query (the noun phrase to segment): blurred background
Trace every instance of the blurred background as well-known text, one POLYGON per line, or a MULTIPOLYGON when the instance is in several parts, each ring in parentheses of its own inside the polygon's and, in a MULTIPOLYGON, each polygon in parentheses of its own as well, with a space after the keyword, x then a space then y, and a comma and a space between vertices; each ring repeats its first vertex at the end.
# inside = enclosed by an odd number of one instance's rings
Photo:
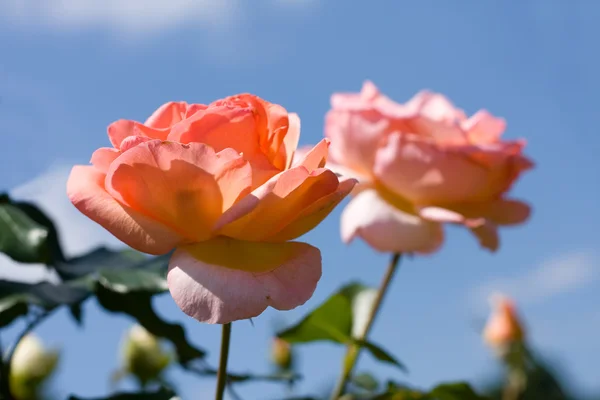
MULTIPOLYGON (((351 2, 340 0, 125 0, 2 0, 0 10, 0 187, 16 198, 34 201, 56 220, 66 252, 72 257, 101 244, 121 249, 122 245, 104 230, 78 213, 65 196, 65 182, 73 164, 87 164, 94 149, 108 145, 106 125, 121 118, 143 121, 158 105, 171 100, 205 103, 240 92, 251 92, 299 114, 302 121, 301 145, 316 143, 321 138, 330 95, 336 91, 359 91, 364 80, 370 79, 389 97, 403 103, 421 89, 439 90, 470 115, 482 107, 508 121, 507 138, 524 138, 529 142, 525 152, 537 165, 519 181, 512 193, 532 204, 534 212, 528 224, 501 230, 501 249, 494 255, 482 249, 465 229, 448 229, 444 248, 433 256, 405 259, 371 335, 405 363, 411 372, 406 376, 363 355, 357 371, 365 370, 423 387, 450 380, 468 380, 479 388, 499 373, 492 355, 481 341, 481 331, 489 309, 488 296, 498 290, 514 297, 527 324, 530 341, 556 368, 571 392, 582 397, 600 392, 600 307, 600 235, 600 202, 598 105, 600 58, 598 50, 600 3, 593 1, 405 1, 351 2)), ((234 323, 230 367, 234 371, 270 371, 268 358, 273 330, 295 322, 343 284, 357 279, 376 286, 389 256, 376 253, 360 241, 346 247, 339 238, 340 207, 304 239, 322 249, 324 272, 314 297, 302 308, 283 313, 269 310, 251 322, 234 323)), ((52 389, 63 397, 72 392, 87 396, 107 395, 111 373, 119 366, 118 346, 132 319, 104 313, 92 300, 84 305, 84 328, 77 327, 63 309, 35 331, 46 343, 64 347, 52 389)), ((321 393, 336 377, 344 349, 325 343, 302 346, 298 369, 305 377, 296 387, 303 393, 321 393)), ((216 365, 220 328, 201 324, 184 315, 167 294, 154 300, 162 318, 183 322, 192 343, 211 350, 208 360, 216 365)), ((168 373, 183 399, 208 398, 214 394, 214 379, 200 379, 173 366, 168 373)), ((0 254, 0 277, 32 282, 55 278, 42 267, 20 268, 0 254)), ((249 383, 237 389, 247 400, 281 397, 286 388, 269 383, 249 383)), ((9 343, 24 326, 21 320, 2 333, 3 342, 9 343)), ((133 381, 124 381, 122 388, 134 387, 133 381)))

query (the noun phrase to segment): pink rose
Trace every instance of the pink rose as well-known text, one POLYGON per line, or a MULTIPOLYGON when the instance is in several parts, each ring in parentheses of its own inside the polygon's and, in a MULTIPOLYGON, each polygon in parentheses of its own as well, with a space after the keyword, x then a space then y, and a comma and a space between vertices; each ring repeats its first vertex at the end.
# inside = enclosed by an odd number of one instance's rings
POLYGON ((494 308, 484 329, 483 336, 485 342, 492 347, 501 349, 516 343, 522 342, 525 336, 524 329, 516 312, 514 304, 510 299, 501 295, 496 295, 492 300, 494 308))
POLYGON ((332 108, 326 116, 325 133, 331 141, 329 166, 340 174, 359 178, 359 184, 354 197, 342 215, 341 230, 344 241, 348 242, 358 235, 378 251, 429 253, 437 250, 443 241, 442 223, 447 222, 465 225, 477 236, 482 246, 495 251, 498 247, 497 226, 517 224, 526 220, 530 212, 529 206, 522 202, 506 198, 505 194, 522 172, 532 168, 533 163, 521 154, 525 141, 501 141, 500 137, 505 128, 505 122, 482 110, 468 119, 462 110, 455 108, 443 95, 422 91, 405 104, 399 104, 381 94, 371 82, 365 82, 361 94, 334 94, 331 100, 332 108))
POLYGON ((144 123, 120 119, 109 126, 108 135, 113 147, 97 149, 92 156, 92 166, 75 166, 68 181, 67 194, 78 209, 131 247, 149 254, 164 254, 176 248, 169 265, 168 284, 174 300, 185 313, 203 322, 220 323, 257 316, 269 306, 282 310, 294 309, 310 298, 321 275, 320 250, 305 243, 290 241, 315 228, 353 188, 355 180, 340 181, 333 172, 324 168, 328 151, 328 140, 322 141, 292 168, 291 163, 299 139, 300 123, 297 114, 288 114, 284 108, 248 94, 243 94, 205 105, 174 102, 163 105, 144 123))

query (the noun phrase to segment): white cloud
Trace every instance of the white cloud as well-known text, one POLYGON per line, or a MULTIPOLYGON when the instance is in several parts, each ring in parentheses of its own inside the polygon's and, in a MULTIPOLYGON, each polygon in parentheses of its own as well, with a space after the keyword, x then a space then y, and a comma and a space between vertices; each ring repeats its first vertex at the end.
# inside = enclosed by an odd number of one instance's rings
POLYGON ((21 25, 42 25, 63 30, 93 27, 110 27, 120 31, 139 33, 161 30, 167 28, 173 27, 185 22, 201 23, 206 26, 217 25, 227 21, 236 15, 241 4, 240 0, 43 0, 3 0, 0 4, 0 15, 9 22, 21 25))
POLYGON ((520 303, 538 303, 564 293, 570 292, 583 287, 600 278, 600 272, 597 267, 597 260, 594 253, 581 251, 561 255, 546 261, 522 276, 501 278, 487 283, 474 289, 471 294, 471 299, 478 305, 487 304, 486 299, 495 292, 501 292, 515 299, 520 303))
MULTIPOLYGON (((52 218, 58 229, 62 246, 67 256, 72 256, 80 254, 93 248, 102 245, 113 247, 123 246, 119 241, 98 225, 92 222, 79 212, 70 202, 66 194, 66 183, 71 167, 63 166, 54 166, 40 176, 14 189, 10 193, 13 198, 33 202, 52 218)), ((55 273, 40 265, 20 265, 14 262, 4 255, 0 255, 0 279, 6 278, 31 282, 47 279, 52 280, 56 279, 55 273)))

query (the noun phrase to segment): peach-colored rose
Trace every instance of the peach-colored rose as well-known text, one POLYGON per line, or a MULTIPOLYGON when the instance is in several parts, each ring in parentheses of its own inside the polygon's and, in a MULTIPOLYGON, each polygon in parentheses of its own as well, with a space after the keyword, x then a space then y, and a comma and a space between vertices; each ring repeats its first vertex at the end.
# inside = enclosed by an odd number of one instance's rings
POLYGON ((328 151, 328 140, 322 141, 290 169, 299 136, 300 124, 297 114, 288 114, 284 108, 247 93, 204 105, 173 102, 162 105, 144 124, 126 119, 109 125, 108 134, 113 148, 99 148, 92 156, 92 166, 74 166, 68 182, 68 196, 78 209, 131 247, 150 254, 164 254, 176 248, 169 265, 168 284, 173 298, 182 310, 198 320, 211 323, 222 323, 258 316, 268 305, 278 309, 292 309, 309 299, 321 275, 321 260, 319 250, 305 243, 291 241, 314 228, 353 188, 355 180, 340 181, 333 172, 324 168, 328 151))
POLYGON ((500 295, 496 295, 492 300, 494 309, 485 327, 483 334, 484 341, 493 348, 499 348, 508 346, 523 341, 525 335, 523 327, 516 312, 514 304, 509 298, 500 295))
POLYGON ((468 119, 463 111, 455 108, 443 95, 422 91, 405 104, 398 104, 380 93, 372 82, 366 82, 360 94, 333 94, 331 102, 333 107, 326 116, 325 134, 331 141, 329 166, 340 174, 359 178, 354 198, 342 214, 342 237, 347 243, 358 235, 378 251, 428 253, 437 250, 443 241, 442 223, 447 222, 465 225, 478 237, 482 246, 495 251, 499 243, 496 226, 522 223, 531 211, 525 203, 506 198, 505 194, 522 172, 532 168, 532 163, 522 155, 523 141, 501 141, 500 137, 505 128, 505 122, 482 110, 468 119))

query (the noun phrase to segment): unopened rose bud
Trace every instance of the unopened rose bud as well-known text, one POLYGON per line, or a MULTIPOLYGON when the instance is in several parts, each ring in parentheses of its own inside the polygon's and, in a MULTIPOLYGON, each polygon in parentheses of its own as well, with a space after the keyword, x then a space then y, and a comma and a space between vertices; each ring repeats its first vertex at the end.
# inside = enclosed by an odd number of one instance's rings
POLYGON ((281 370, 290 370, 293 364, 293 359, 292 348, 289 342, 286 341, 279 338, 274 338, 272 345, 271 352, 271 359, 273 363, 281 370))
POLYGON ((55 349, 50 350, 46 349, 40 340, 32 334, 27 334, 18 344, 12 357, 9 382, 12 395, 18 400, 34 400, 38 399, 43 385, 55 370, 59 357, 59 352, 55 349))
POLYGON ((497 295, 492 299, 494 310, 488 321, 483 334, 484 339, 487 344, 494 348, 503 348, 523 342, 525 334, 523 327, 516 312, 514 304, 511 300, 503 296, 497 295))
POLYGON ((171 358, 170 354, 164 350, 156 337, 151 334, 140 325, 134 325, 125 335, 122 351, 123 372, 134 376, 140 383, 142 387, 150 382, 160 380, 160 375, 170 362, 171 358))

